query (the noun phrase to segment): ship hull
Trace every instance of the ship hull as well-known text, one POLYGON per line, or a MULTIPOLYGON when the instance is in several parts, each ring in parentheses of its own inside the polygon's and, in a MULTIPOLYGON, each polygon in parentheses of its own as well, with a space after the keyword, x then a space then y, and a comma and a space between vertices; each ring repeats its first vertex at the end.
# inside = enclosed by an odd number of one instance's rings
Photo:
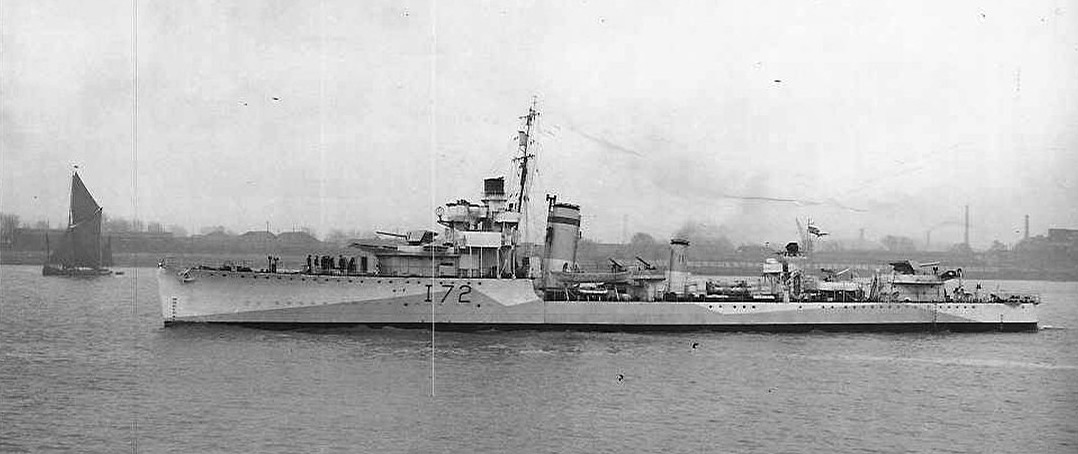
MULTIPOLYGON (((719 332, 805 333, 818 332, 845 332, 850 333, 865 332, 898 333, 931 332, 973 333, 978 332, 1034 332, 1039 329, 1037 322, 995 324, 979 322, 959 323, 867 323, 859 324, 837 323, 814 324, 796 323, 774 324, 705 324, 683 325, 657 324, 648 325, 632 324, 562 324, 540 323, 515 324, 505 323, 389 323, 347 322, 321 323, 298 322, 213 322, 225 325, 238 325, 273 330, 283 330, 299 328, 319 329, 324 328, 329 329, 347 326, 362 326, 373 328, 417 329, 456 332, 508 331, 585 331, 598 332, 659 333, 698 332, 706 331, 719 332)), ((175 321, 164 323, 168 325, 179 325, 198 322, 175 321)))
POLYGON ((160 267, 158 277, 163 316, 166 324, 190 322, 244 324, 264 326, 320 325, 361 325, 450 330, 523 329, 616 331, 695 331, 699 330, 791 332, 820 331, 1029 331, 1038 329, 1035 304, 924 302, 769 302, 747 301, 702 302, 638 301, 544 301, 537 296, 529 279, 418 278, 369 276, 326 276, 202 270, 175 271, 160 267))

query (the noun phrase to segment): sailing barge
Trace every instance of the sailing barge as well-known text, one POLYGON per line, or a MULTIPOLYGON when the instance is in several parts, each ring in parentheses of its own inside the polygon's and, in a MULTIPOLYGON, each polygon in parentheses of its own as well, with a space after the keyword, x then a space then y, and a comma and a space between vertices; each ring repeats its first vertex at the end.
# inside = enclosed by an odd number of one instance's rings
POLYGON ((43 276, 62 276, 85 277, 108 275, 112 273, 107 267, 112 263, 111 242, 101 243, 101 228, 103 209, 97 203, 76 171, 72 175, 70 202, 69 220, 67 228, 55 249, 50 248, 48 235, 46 238, 46 261, 42 269, 43 276))

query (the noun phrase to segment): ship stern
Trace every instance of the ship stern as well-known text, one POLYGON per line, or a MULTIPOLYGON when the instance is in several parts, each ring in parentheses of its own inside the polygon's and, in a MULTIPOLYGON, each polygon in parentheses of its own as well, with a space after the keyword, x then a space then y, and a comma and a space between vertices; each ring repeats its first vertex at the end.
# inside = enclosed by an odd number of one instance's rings
POLYGON ((158 266, 157 273, 158 290, 160 301, 162 318, 166 326, 175 322, 180 298, 183 276, 183 272, 174 269, 163 262, 158 266))

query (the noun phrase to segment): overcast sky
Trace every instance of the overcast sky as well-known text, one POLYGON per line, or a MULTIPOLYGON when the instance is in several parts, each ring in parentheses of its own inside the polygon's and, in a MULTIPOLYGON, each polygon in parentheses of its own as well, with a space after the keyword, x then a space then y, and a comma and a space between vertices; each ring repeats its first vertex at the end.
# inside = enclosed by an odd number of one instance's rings
POLYGON ((514 132, 534 95, 542 112, 535 201, 548 192, 583 206, 585 237, 614 242, 639 230, 666 237, 688 222, 727 232, 736 241, 787 241, 796 235, 794 217, 810 218, 837 237, 904 235, 946 243, 960 242, 963 205, 971 205, 973 247, 1021 239, 1022 215, 1029 214, 1034 235, 1053 227, 1078 227, 1078 10, 1066 1, 723 2, 591 1, 484 2, 362 1, 70 1, 8 0, 0 3, 2 66, 0 70, 0 206, 27 219, 65 223, 71 164, 78 164, 87 185, 109 215, 180 225, 191 231, 218 223, 236 231, 308 226, 323 234, 332 228, 403 229, 431 227, 434 205, 461 198, 478 199, 483 177, 509 174, 514 132))

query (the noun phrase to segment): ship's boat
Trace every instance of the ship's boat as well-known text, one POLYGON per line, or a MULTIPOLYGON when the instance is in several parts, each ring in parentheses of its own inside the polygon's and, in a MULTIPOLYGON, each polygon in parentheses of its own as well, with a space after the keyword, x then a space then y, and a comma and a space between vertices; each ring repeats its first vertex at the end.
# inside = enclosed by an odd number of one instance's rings
POLYGON ((540 246, 525 241, 533 129, 539 114, 533 106, 521 120, 515 178, 508 186, 504 177, 486 178, 479 203, 461 199, 447 203, 435 211, 441 231, 379 232, 393 239, 355 243, 348 256, 311 259, 300 273, 233 267, 190 266, 165 258, 158 270, 159 287, 164 323, 209 322, 267 325, 348 324, 469 330, 497 328, 619 330, 755 330, 778 331, 843 330, 1036 330, 1038 299, 1034 296, 992 296, 964 291, 960 271, 944 271, 910 262, 895 263, 892 275, 853 280, 845 271, 817 277, 804 272, 806 260, 798 243, 789 243, 784 251, 762 263, 760 282, 710 283, 702 286, 688 271, 686 258, 691 242, 677 237, 670 241, 669 258, 664 271, 639 258, 644 267, 629 268, 615 261, 610 272, 582 271, 576 259, 581 222, 580 207, 547 195, 545 236, 540 246))
POLYGON ((76 171, 72 175, 68 226, 55 248, 50 246, 50 240, 46 235, 46 260, 41 273, 46 276, 96 276, 112 274, 106 267, 112 265, 111 240, 102 243, 101 237, 102 209, 95 200, 76 171))

